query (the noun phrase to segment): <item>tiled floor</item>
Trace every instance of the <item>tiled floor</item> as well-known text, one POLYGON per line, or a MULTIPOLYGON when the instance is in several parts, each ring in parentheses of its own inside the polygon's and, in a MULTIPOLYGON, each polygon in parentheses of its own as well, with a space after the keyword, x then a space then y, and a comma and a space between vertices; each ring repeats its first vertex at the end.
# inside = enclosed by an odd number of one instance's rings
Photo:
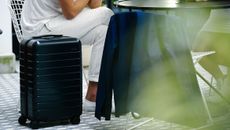
MULTIPOLYGON (((134 119, 130 114, 117 118, 116 119, 113 115, 111 121, 98 120, 94 117, 94 113, 86 112, 83 111, 80 124, 76 125, 67 124, 48 127, 43 128, 41 129, 48 130, 129 130, 133 129, 138 130, 181 130, 190 129, 188 127, 170 123, 151 118, 146 118, 134 119)), ((19 99, 19 76, 18 72, 13 74, 0 74, 0 130, 22 130, 31 129, 26 126, 20 126, 17 121, 20 115, 18 111, 19 105, 18 103, 19 99)), ((205 96, 207 96, 209 90, 205 84, 200 79, 199 82, 200 86, 202 86, 202 91, 205 92, 205 96)), ((83 82, 84 89, 83 93, 85 94, 86 86, 86 82, 83 82)), ((205 74, 207 78, 211 78, 208 75, 208 74, 202 73, 205 74)), ((226 129, 230 130, 230 127, 226 128, 226 129)), ((218 130, 222 130, 224 129, 220 129, 218 130)), ((225 123, 228 124, 230 123, 225 123)), ((209 130, 211 129, 206 129, 209 130)))

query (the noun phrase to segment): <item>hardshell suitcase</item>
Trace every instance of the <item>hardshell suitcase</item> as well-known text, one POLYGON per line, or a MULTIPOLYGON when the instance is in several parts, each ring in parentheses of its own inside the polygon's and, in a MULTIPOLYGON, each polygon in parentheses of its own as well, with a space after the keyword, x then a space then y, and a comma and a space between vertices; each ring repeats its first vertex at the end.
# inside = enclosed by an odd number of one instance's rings
POLYGON ((28 118, 30 121, 30 127, 34 128, 38 128, 40 122, 45 122, 66 120, 70 120, 71 123, 76 124, 80 123, 80 116, 82 113, 82 58, 81 45, 80 40, 71 37, 59 35, 44 35, 46 36, 34 37, 28 40, 24 40, 20 45, 20 87, 21 115, 18 121, 21 125, 25 125, 28 118))

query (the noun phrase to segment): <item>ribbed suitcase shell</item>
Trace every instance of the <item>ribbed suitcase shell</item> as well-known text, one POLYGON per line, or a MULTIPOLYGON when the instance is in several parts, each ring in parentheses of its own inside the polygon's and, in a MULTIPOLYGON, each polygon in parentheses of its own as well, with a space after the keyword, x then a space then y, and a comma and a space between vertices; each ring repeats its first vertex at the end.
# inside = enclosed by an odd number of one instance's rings
POLYGON ((38 127, 38 123, 41 121, 71 120, 72 123, 80 123, 80 116, 82 113, 82 61, 81 44, 79 40, 75 38, 64 36, 52 35, 48 36, 35 37, 29 40, 23 41, 20 46, 20 87, 21 109, 21 116, 19 119, 19 124, 25 124, 26 120, 27 119, 31 120, 30 126, 36 128, 38 127))

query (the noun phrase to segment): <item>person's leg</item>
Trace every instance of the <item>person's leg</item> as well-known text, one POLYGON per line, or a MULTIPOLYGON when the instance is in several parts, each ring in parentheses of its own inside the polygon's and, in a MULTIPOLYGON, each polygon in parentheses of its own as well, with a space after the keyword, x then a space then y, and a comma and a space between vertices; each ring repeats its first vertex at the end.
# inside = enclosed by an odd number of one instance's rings
POLYGON ((88 77, 89 83, 87 92, 86 97, 87 100, 95 102, 96 100, 97 84, 99 76, 100 68, 101 64, 101 60, 104 47, 104 43, 107 31, 108 26, 104 25, 101 25, 96 27, 88 33, 83 37, 80 39, 85 42, 90 42, 91 39, 92 41, 93 39, 94 43, 92 46, 92 50, 90 60, 89 72, 88 77))
MULTIPOLYGON (((110 18, 113 14, 113 12, 109 9, 105 7, 101 7, 95 9, 85 8, 73 19, 69 20, 65 19, 62 15, 55 18, 51 20, 46 24, 47 28, 52 32, 49 33, 56 34, 62 34, 68 36, 76 37, 81 39, 83 37, 89 32, 99 25, 108 25, 110 20, 110 18)), ((85 45, 91 45, 94 43, 92 42, 86 42, 82 41, 82 44, 85 45)))

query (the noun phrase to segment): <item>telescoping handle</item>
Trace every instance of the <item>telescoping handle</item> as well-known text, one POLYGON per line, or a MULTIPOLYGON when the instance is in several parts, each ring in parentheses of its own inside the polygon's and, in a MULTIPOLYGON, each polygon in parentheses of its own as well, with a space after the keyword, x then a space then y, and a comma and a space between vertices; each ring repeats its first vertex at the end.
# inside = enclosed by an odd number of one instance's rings
POLYGON ((32 38, 37 39, 41 39, 39 38, 45 39, 49 39, 56 38, 64 36, 60 34, 54 35, 52 35, 48 34, 50 35, 45 35, 35 36, 32 38))

